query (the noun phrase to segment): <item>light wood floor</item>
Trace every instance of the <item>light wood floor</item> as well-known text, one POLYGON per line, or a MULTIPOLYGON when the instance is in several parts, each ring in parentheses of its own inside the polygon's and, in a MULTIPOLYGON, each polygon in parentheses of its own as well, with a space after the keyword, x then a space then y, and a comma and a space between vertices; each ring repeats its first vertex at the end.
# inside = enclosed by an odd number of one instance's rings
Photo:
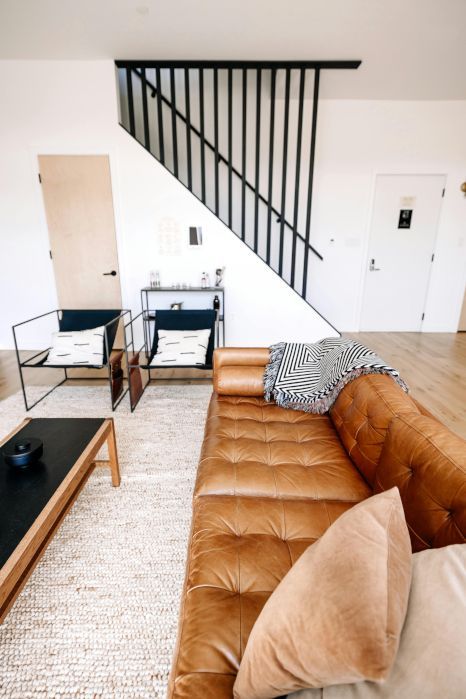
POLYGON ((413 396, 451 429, 466 438, 466 333, 445 334, 441 333, 365 333, 354 333, 347 336, 359 341, 374 350, 389 364, 398 370, 408 385, 413 396))
MULTIPOLYGON (((449 334, 431 333, 358 333, 347 335, 358 340, 373 349, 383 357, 386 362, 398 369, 409 386, 414 397, 452 429, 462 436, 466 438, 466 333, 449 334)), ((19 390, 20 386, 14 351, 0 351, 0 400, 19 390)), ((57 370, 29 370, 28 381, 33 384, 46 385, 56 381, 57 370)), ((183 373, 191 377, 201 375, 195 369, 191 374, 183 373)), ((210 372, 205 372, 201 376, 210 378, 210 372)), ((188 379, 176 383, 193 383, 188 379)), ((89 377, 90 372, 84 372, 84 377, 89 377)), ((80 374, 75 370, 75 376, 80 374)))

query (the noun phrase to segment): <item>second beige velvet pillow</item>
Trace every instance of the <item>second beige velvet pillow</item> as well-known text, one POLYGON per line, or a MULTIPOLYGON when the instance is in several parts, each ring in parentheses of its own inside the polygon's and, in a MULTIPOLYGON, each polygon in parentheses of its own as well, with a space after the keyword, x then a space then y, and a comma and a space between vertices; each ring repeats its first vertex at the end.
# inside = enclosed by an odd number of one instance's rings
POLYGON ((325 533, 320 540, 306 550, 278 586, 265 605, 252 630, 243 656, 234 688, 234 699, 271 699, 302 689, 367 680, 380 681, 386 678, 394 661, 406 612, 411 580, 411 545, 398 488, 370 497, 343 514, 325 533))

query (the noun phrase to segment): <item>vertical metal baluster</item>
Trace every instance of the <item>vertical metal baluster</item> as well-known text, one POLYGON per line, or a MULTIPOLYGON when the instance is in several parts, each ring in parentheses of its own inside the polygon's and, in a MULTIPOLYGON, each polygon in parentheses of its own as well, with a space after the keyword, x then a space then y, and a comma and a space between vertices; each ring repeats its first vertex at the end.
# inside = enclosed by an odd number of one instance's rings
POLYGON ((246 206, 245 192, 246 184, 246 151, 247 129, 247 69, 243 69, 242 74, 242 174, 241 217, 241 239, 245 241, 245 228, 246 206))
POLYGON ((200 152, 201 160, 201 198, 203 203, 205 203, 206 196, 205 175, 205 140, 204 107, 204 76, 203 69, 199 67, 199 96, 200 118, 200 140, 201 154, 200 152))
POLYGON ((309 251, 310 246, 309 242, 312 207, 313 185, 316 141, 316 134, 318 107, 320 75, 320 69, 316 67, 314 78, 313 103, 311 134, 308 185, 307 208, 305 234, 303 275, 302 296, 306 300, 307 284, 307 274, 309 251))
POLYGON ((270 264, 271 234, 272 194, 273 196, 273 166, 274 144, 274 133, 275 111, 275 99, 276 77, 276 71, 273 67, 271 70, 271 86, 270 109, 270 129, 269 152, 269 165, 268 188, 268 201, 267 224, 267 235, 266 258, 267 264, 270 264))
POLYGON ((141 68, 141 83, 142 95, 143 113, 144 135, 145 148, 150 151, 150 144, 149 121, 148 115, 147 92, 146 73, 145 68, 141 68))
POLYGON ((231 67, 228 70, 228 199, 229 203, 228 224, 229 228, 232 229, 232 144, 233 140, 232 135, 232 113, 233 73, 231 67))
POLYGON ((256 119, 255 152, 255 185, 254 220, 254 252, 258 252, 258 239, 259 217, 259 190, 260 182, 259 178, 260 168, 260 140, 261 118, 261 77, 262 75, 261 68, 258 68, 256 72, 256 119))
POLYGON ((162 101, 162 92, 161 77, 160 68, 156 66, 156 75, 157 97, 157 106, 159 141, 160 162, 164 165, 165 164, 164 145, 163 112, 162 101))
POLYGON ((218 217, 219 214, 219 142, 219 125, 218 120, 219 116, 218 111, 218 71, 215 67, 213 70, 214 90, 214 145, 215 153, 214 151, 215 163, 215 212, 218 217))
POLYGON ((283 270, 284 227, 286 215, 286 189, 287 179, 288 139, 289 117, 290 89, 290 77, 291 73, 289 68, 286 69, 285 90, 284 117, 284 133, 283 148, 282 171, 282 193, 281 197, 280 222, 279 262, 279 275, 282 276, 283 270))
POLYGON ((175 74, 175 70, 172 66, 170 69, 170 81, 171 103, 172 136, 173 154, 173 168, 174 176, 178 178, 178 155, 177 132, 176 100, 175 74))
POLYGON ((299 207, 299 196, 300 174, 301 155, 302 135, 303 112, 305 81, 305 69, 301 67, 300 72, 299 103, 298 110, 297 152, 296 153, 296 171, 294 189, 295 187, 294 208, 292 242, 291 271, 290 274, 290 285, 294 287, 295 270, 296 262, 296 253, 297 231, 299 207))
POLYGON ((186 67, 184 72, 185 78, 185 101, 186 123, 186 137, 187 159, 187 167, 188 189, 192 192, 192 164, 191 141, 191 130, 190 107, 190 86, 189 69, 186 67))
POLYGON ((132 136, 135 136, 135 127, 134 104, 133 97, 132 74, 132 68, 126 68, 127 95, 128 101, 128 108, 129 120, 130 132, 132 136))

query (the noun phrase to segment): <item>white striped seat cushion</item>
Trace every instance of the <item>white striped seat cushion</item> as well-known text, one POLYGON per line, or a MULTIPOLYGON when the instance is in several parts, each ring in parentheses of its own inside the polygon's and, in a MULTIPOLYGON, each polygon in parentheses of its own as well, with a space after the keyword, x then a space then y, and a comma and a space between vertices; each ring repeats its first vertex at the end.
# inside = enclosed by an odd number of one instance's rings
POLYGON ((152 366, 201 366, 205 365, 208 345, 211 332, 211 329, 191 330, 168 330, 160 329, 157 350, 150 364, 152 366))
POLYGON ((52 338, 52 345, 44 365, 53 366, 103 366, 104 342, 104 325, 93 329, 78 331, 62 331, 53 333, 52 338))

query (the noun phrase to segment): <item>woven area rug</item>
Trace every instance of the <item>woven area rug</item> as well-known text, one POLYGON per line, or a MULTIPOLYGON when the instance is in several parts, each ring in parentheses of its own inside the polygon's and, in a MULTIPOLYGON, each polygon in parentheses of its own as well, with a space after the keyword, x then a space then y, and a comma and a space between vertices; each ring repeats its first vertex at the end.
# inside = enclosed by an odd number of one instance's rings
MULTIPOLYGON (((11 699, 137 699, 165 697, 169 670, 177 634, 178 612, 184 574, 191 513, 191 498, 211 386, 150 386, 133 415, 125 399, 114 414, 122 478, 121 488, 112 488, 109 474, 101 468, 92 475, 0 629, 0 698, 11 699)), ((107 387, 86 387, 72 386, 59 388, 28 414, 32 417, 103 417, 111 415, 107 387)), ((17 394, 0 403, 0 435, 5 435, 25 417, 21 396, 17 394)))

